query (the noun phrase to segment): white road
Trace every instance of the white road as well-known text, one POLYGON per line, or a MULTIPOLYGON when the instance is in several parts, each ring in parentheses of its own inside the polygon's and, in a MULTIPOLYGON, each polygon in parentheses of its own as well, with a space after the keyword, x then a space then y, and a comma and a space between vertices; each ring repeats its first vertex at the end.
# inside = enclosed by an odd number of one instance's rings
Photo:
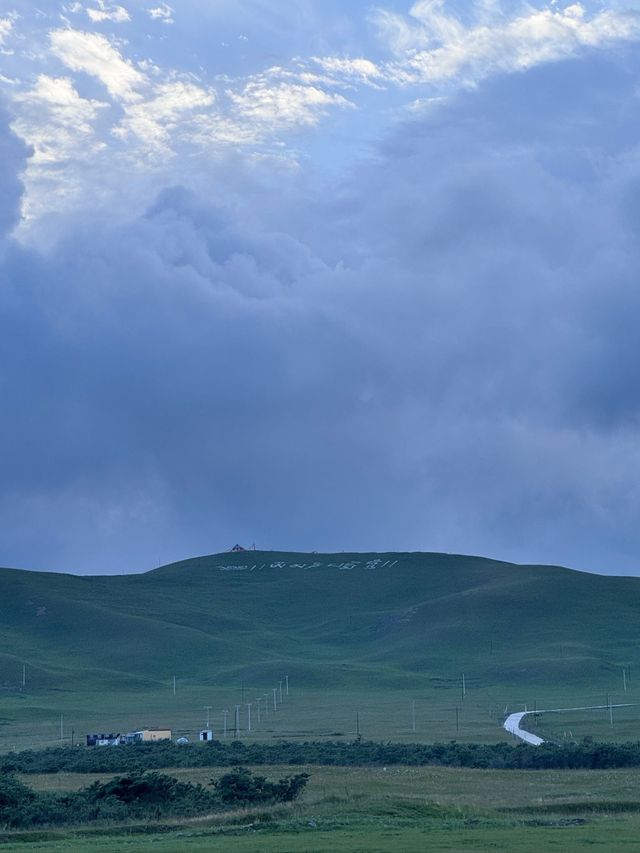
POLYGON ((526 712, 511 713, 504 722, 504 729, 525 742, 532 745, 540 745, 545 742, 542 738, 523 729, 520 726, 522 719, 528 714, 533 712, 526 712))
POLYGON ((619 704, 579 707, 580 708, 568 708, 518 712, 510 714, 506 719, 503 725, 504 729, 516 737, 529 744, 538 746, 545 742, 542 738, 521 728, 520 724, 523 718, 529 714, 558 713, 573 711, 600 710, 607 710, 611 713, 613 708, 627 707, 631 707, 637 703, 625 703, 619 704))

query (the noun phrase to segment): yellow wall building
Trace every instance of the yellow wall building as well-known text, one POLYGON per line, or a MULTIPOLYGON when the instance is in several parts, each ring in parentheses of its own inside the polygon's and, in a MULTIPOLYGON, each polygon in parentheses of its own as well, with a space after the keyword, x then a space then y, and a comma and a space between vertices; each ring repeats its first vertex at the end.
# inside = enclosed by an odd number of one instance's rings
POLYGON ((172 736, 171 730, 159 729, 153 728, 155 729, 146 729, 135 733, 138 737, 137 739, 144 742, 158 741, 163 740, 171 740, 172 736))

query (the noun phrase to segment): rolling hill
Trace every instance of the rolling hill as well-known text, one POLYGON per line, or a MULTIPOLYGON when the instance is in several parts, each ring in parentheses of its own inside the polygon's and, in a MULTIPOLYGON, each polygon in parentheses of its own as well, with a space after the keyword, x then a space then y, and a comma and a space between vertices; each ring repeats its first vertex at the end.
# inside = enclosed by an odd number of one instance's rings
POLYGON ((416 696, 435 707, 456 703, 463 671, 470 696, 482 704, 495 729, 494 705, 536 697, 543 701, 587 700, 621 688, 621 669, 625 667, 627 692, 631 691, 640 654, 640 579, 597 576, 553 566, 522 566, 474 557, 428 553, 386 554, 315 554, 248 552, 220 554, 183 561, 139 575, 84 577, 0 568, 0 735, 22 737, 32 721, 50 720, 59 708, 86 724, 98 705, 115 725, 117 714, 146 706, 165 716, 173 712, 169 695, 172 678, 176 674, 183 703, 195 709, 199 702, 226 705, 245 700, 245 690, 268 690, 286 671, 297 691, 318 714, 317 698, 351 706, 402 696, 416 696), (21 688, 23 663, 27 674, 25 689, 21 688))

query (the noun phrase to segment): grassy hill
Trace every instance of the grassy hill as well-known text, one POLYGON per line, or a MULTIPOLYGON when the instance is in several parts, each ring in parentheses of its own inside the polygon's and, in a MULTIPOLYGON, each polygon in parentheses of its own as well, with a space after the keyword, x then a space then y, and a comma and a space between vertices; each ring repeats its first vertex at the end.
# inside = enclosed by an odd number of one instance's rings
MULTIPOLYGON (((502 706, 530 703, 597 704, 613 692, 617 701, 633 701, 640 653, 640 579, 605 577, 549 566, 520 566, 480 558, 438 554, 308 554, 245 552, 192 559, 134 576, 84 577, 0 569, 0 747, 30 739, 55 740, 61 714, 79 729, 132 728, 151 722, 141 715, 163 718, 153 721, 190 731, 200 725, 205 704, 218 711, 268 695, 285 673, 291 679, 291 700, 260 729, 254 720, 252 736, 353 734, 354 708, 371 724, 371 736, 445 735, 497 739, 502 706), (416 733, 407 708, 418 702, 416 733), (23 662, 27 668, 27 687, 20 689, 23 662), (622 667, 627 667, 627 692, 623 694, 622 667), (451 708, 460 705, 455 732, 451 708), (467 692, 463 699, 460 685, 464 672, 467 692), (173 675, 178 687, 173 697, 173 675)), ((619 733, 634 733, 635 711, 619 733)))

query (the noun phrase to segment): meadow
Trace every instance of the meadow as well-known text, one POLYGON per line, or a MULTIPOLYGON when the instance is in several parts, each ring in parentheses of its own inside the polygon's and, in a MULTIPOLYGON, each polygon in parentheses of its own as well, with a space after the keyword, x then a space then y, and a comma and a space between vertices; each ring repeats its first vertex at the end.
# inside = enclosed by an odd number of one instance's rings
MULTIPOLYGON (((218 738, 243 742, 355 741, 494 743, 513 740, 501 727, 506 714, 518 710, 602 707, 527 718, 526 726, 553 742, 640 741, 640 580, 584 574, 559 567, 513 565, 479 558, 437 554, 284 554, 251 552, 203 557, 132 576, 84 577, 0 569, 0 753, 82 743, 88 732, 124 732, 157 725, 194 741, 208 718, 218 738), (609 703, 628 705, 609 712, 609 703)), ((422 767, 313 767, 308 787, 299 803, 151 824, 3 833, 3 850, 120 850, 320 851, 536 850, 636 849, 640 820, 637 771, 510 771, 422 767)), ((28 784, 44 790, 73 791, 97 777, 60 773, 28 777, 28 784)), ((207 783, 220 769, 171 770, 178 778, 207 783)))
POLYGON ((436 554, 295 554, 248 552, 193 559, 135 576, 82 577, 0 569, 0 751, 81 741, 88 731, 126 731, 156 725, 193 738, 209 716, 216 734, 222 737, 224 716, 231 736, 237 706, 240 738, 354 738, 436 741, 452 739, 486 742, 508 737, 500 728, 505 713, 530 708, 569 708, 627 702, 633 707, 615 710, 613 726, 606 710, 537 718, 541 732, 557 740, 587 736, 630 741, 639 737, 640 669, 640 581, 636 578, 601 577, 556 567, 520 566, 472 557, 436 554), (280 703, 280 684, 288 676, 290 691, 280 703), (277 690, 277 710, 273 709, 273 689, 277 690))
MULTIPOLYGON (((331 768, 314 766, 305 768, 311 777, 301 800, 293 804, 242 810, 223 815, 153 825, 109 827, 93 830, 5 833, 1 849, 9 851, 96 849, 148 851, 155 850, 230 851, 245 853, 259 849, 271 853, 328 853, 332 851, 386 853, 430 850, 443 851, 482 850, 527 851, 560 848, 571 853, 600 847, 606 850, 635 850, 640 826, 640 802, 637 771, 511 771, 440 768, 331 768)), ((40 790, 74 790, 99 777, 80 774, 55 774, 22 778, 40 790)), ((176 769, 168 772, 183 781, 207 783, 222 771, 176 769)), ((299 772, 300 768, 260 767, 260 772, 276 777, 289 770, 299 772)))

